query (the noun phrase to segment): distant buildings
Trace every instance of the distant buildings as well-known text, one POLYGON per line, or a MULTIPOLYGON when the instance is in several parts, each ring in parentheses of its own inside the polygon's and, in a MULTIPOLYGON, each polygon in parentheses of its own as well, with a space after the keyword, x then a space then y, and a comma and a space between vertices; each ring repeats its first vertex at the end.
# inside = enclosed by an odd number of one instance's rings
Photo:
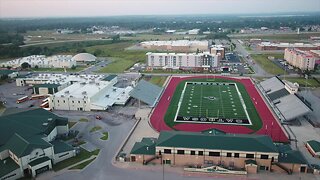
POLYGON ((261 51, 268 50, 285 50, 287 48, 298 48, 302 50, 319 50, 320 48, 320 44, 313 44, 295 43, 277 43, 265 42, 261 42, 261 43, 257 45, 257 49, 261 51))
POLYGON ((188 53, 190 54, 184 53, 155 53, 149 52, 145 55, 147 55, 147 66, 152 69, 198 69, 209 70, 213 68, 218 67, 219 62, 218 55, 213 55, 207 52, 208 53, 188 53))
POLYGON ((199 34, 200 30, 201 29, 191 29, 193 30, 189 30, 188 33, 190 35, 195 35, 199 34))
POLYGON ((75 149, 71 146, 62 141, 56 139, 57 137, 66 135, 69 131, 68 120, 67 118, 60 117, 50 112, 43 109, 36 109, 24 111, 19 111, 19 109, 15 109, 11 111, 18 111, 5 113, 0 118, 0 180, 9 179, 18 179, 25 176, 35 177, 36 175, 48 170, 52 169, 52 165, 76 155, 75 149))
POLYGON ((78 62, 92 62, 96 61, 96 57, 94 55, 87 53, 80 53, 78 54, 73 57, 72 58, 73 61, 78 62))
POLYGON ((196 41, 182 40, 179 40, 175 41, 145 41, 140 43, 140 46, 146 49, 164 51, 184 52, 196 52, 197 50, 202 51, 207 51, 209 46, 209 42, 207 41, 202 41, 194 40, 196 41))
POLYGON ((307 51, 303 51, 299 49, 291 48, 287 48, 286 50, 285 48, 284 58, 288 64, 292 65, 293 66, 302 70, 314 70, 316 58, 315 57, 313 54, 307 51))
POLYGON ((213 55, 217 55, 219 56, 219 60, 225 59, 225 57, 226 47, 222 45, 213 45, 211 46, 210 47, 210 53, 213 55))
POLYGON ((33 55, 21 58, 20 58, 6 62, 1 64, 1 66, 7 67, 7 66, 15 68, 20 67, 24 63, 28 63, 32 68, 36 67, 41 68, 70 68, 77 65, 75 60, 73 60, 71 55, 58 55, 47 57, 44 55, 33 55))

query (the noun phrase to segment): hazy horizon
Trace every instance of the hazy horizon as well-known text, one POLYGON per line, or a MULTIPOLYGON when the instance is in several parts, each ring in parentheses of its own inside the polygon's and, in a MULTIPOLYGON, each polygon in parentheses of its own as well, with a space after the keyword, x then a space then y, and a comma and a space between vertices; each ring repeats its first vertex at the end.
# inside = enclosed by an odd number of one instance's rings
POLYGON ((116 0, 118 1, 110 0, 43 0, 0 0, 0 18, 39 18, 62 17, 93 17, 116 16, 154 15, 218 15, 241 14, 263 14, 286 13, 297 13, 320 12, 320 0, 270 0, 266 1, 256 0, 161 0, 116 0))

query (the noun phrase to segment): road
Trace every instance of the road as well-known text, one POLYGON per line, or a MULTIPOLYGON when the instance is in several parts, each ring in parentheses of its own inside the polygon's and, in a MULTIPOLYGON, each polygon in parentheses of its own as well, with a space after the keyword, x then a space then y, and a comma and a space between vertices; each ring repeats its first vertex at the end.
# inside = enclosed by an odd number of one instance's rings
POLYGON ((110 39, 90 39, 82 40, 84 39, 80 39, 78 40, 68 40, 54 41, 50 41, 42 42, 32 43, 18 46, 21 47, 23 47, 36 46, 50 44, 62 43, 75 42, 79 42, 94 41, 110 41, 110 39))
POLYGON ((268 73, 261 68, 257 63, 253 63, 252 59, 247 58, 250 54, 248 52, 236 39, 232 39, 232 42, 237 45, 236 46, 235 51, 239 53, 238 54, 242 55, 243 59, 252 67, 255 72, 255 76, 259 76, 270 77, 274 75, 268 73))

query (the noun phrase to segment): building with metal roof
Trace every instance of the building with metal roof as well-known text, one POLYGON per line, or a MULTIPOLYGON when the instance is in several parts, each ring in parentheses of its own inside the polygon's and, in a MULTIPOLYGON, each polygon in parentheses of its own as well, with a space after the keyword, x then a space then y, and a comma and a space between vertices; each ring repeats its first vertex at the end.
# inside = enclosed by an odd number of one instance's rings
POLYGON ((312 112, 311 111, 310 107, 305 104, 296 94, 298 91, 299 85, 296 83, 292 83, 288 81, 284 80, 283 81, 276 76, 271 78, 270 78, 261 82, 258 86, 262 92, 267 98, 272 105, 281 114, 277 114, 282 118, 279 118, 283 121, 288 121, 293 120, 306 114, 310 112, 312 112))
POLYGON ((97 58, 93 55, 89 53, 80 53, 72 57, 72 61, 73 60, 77 62, 92 62, 96 61, 97 58))
POLYGON ((106 110, 115 104, 118 105, 125 105, 130 97, 129 92, 133 89, 130 85, 124 88, 119 88, 114 85, 118 82, 117 75, 99 75, 87 74, 83 75, 75 74, 71 75, 67 74, 41 74, 32 77, 18 78, 16 80, 16 85, 21 86, 32 85, 34 94, 38 94, 45 95, 50 94, 49 101, 49 108, 53 109, 66 110, 78 110, 82 111, 101 110, 106 110))
POLYGON ((311 141, 307 141, 306 146, 307 147, 309 151, 312 155, 320 158, 320 142, 315 140, 309 140, 311 141))
POLYGON ((154 107, 156 104, 163 90, 163 88, 148 82, 144 80, 140 80, 130 93, 130 96, 149 105, 150 107, 154 107))
POLYGON ((310 112, 311 112, 310 108, 295 95, 291 94, 280 98, 275 102, 275 106, 280 110, 281 114, 285 117, 286 121, 292 120, 296 118, 304 115, 310 112))
POLYGON ((30 175, 34 177, 39 173, 52 168, 52 162, 56 163, 68 158, 75 156, 75 150, 70 146, 62 142, 57 142, 56 138, 58 135, 62 135, 68 133, 68 119, 56 115, 48 111, 41 109, 35 109, 31 110, 21 111, 7 113, 0 117, 0 160, 3 164, 0 165, 0 179, 17 179, 21 177, 30 175))
POLYGON ((297 173, 304 172, 306 173, 307 162, 299 151, 292 150, 290 147, 279 150, 279 147, 274 144, 269 136, 263 135, 243 134, 211 133, 204 132, 202 133, 175 131, 161 131, 158 138, 143 138, 142 141, 136 143, 133 147, 130 153, 130 157, 131 161, 147 164, 150 162, 158 164, 170 164, 176 166, 191 166, 218 167, 223 167, 226 169, 245 169, 249 173, 261 171, 269 171, 280 172, 284 171, 297 173), (246 167, 250 165, 250 168, 246 167))

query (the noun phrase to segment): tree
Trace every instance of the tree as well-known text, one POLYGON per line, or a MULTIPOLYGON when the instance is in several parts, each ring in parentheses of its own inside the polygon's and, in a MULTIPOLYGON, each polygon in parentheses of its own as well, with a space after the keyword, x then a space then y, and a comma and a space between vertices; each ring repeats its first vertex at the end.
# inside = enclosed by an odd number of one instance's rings
POLYGON ((93 54, 96 56, 98 56, 102 54, 102 50, 100 49, 96 49, 93 54))
POLYGON ((38 69, 40 67, 37 65, 36 64, 35 69, 38 69))
POLYGON ((72 65, 71 69, 74 70, 76 69, 76 66, 74 65, 72 65))
POLYGON ((21 68, 24 69, 30 68, 31 67, 30 64, 29 64, 26 62, 25 62, 21 64, 21 68))

